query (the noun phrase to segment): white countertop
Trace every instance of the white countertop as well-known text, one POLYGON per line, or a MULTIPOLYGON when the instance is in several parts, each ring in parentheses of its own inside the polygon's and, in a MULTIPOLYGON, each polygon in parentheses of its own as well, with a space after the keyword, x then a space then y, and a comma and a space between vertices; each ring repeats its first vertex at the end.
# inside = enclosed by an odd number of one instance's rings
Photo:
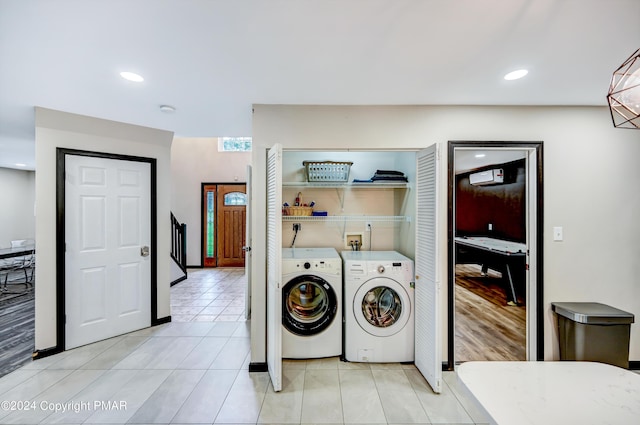
POLYGON ((456 368, 458 378, 471 395, 482 407, 493 424, 507 425, 542 424, 580 425, 595 424, 627 425, 640 423, 640 375, 622 368, 606 364, 592 362, 564 361, 562 362, 465 362, 456 368))

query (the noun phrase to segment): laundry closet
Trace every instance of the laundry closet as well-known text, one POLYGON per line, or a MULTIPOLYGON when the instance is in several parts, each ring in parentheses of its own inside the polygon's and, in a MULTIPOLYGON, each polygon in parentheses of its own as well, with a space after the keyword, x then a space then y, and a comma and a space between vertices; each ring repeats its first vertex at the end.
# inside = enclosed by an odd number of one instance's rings
POLYGON ((415 253, 413 219, 415 206, 412 188, 415 182, 415 151, 359 151, 355 152, 337 151, 306 151, 282 150, 282 202, 294 207, 297 197, 302 207, 313 203, 313 213, 326 215, 307 215, 310 211, 295 211, 296 215, 286 215, 287 207, 283 208, 282 227, 282 247, 332 247, 338 251, 354 249, 351 242, 356 241, 359 250, 396 250, 412 258, 415 253), (324 181, 320 176, 318 181, 307 181, 305 162, 321 164, 327 161, 347 165, 347 181, 324 181), (368 182, 378 170, 401 172, 406 176, 407 182, 400 180, 379 180, 368 182), (293 224, 300 224, 297 235, 293 224))
MULTIPOLYGON (((305 315, 316 310, 331 311, 330 307, 322 307, 323 301, 308 303, 313 291, 323 292, 322 286, 333 287, 335 293, 317 299, 338 299, 338 316, 344 315, 345 329, 349 329, 349 313, 360 308, 354 301, 352 292, 336 288, 337 282, 354 281, 354 274, 376 273, 397 288, 380 295, 388 305, 402 304, 404 308, 388 314, 391 319, 412 324, 394 336, 390 327, 378 335, 371 331, 361 332, 372 343, 392 335, 397 340, 385 339, 388 348, 370 349, 370 343, 363 342, 347 361, 412 361, 415 336, 415 364, 437 392, 440 388, 441 368, 440 300, 436 274, 437 214, 436 210, 438 166, 436 145, 423 151, 407 150, 362 151, 336 150, 321 151, 285 149, 276 144, 266 154, 266 271, 267 364, 275 391, 281 390, 282 357, 295 357, 306 340, 314 341, 303 327, 305 315), (348 178, 343 181, 314 181, 308 174, 308 164, 348 164, 348 178), (298 340, 292 338, 283 327, 283 317, 290 313, 292 317, 299 316, 298 340), (291 284, 300 275, 312 275, 306 282, 293 289, 296 301, 290 302, 291 284), (339 278, 335 273, 335 254, 329 255, 327 250, 341 254, 344 274, 339 278), (421 317, 419 327, 412 328, 416 314, 421 317), (380 175, 401 177, 378 180, 372 177, 380 175), (407 353, 400 353, 399 347, 408 347, 407 353), (326 256, 318 258, 316 251, 326 256), (324 283, 316 278, 327 278, 324 283)), ((380 284, 369 287, 369 296, 387 286, 380 284)), ((325 355, 336 355, 328 347, 325 355)), ((327 346, 326 341, 317 340, 317 344, 327 346)))

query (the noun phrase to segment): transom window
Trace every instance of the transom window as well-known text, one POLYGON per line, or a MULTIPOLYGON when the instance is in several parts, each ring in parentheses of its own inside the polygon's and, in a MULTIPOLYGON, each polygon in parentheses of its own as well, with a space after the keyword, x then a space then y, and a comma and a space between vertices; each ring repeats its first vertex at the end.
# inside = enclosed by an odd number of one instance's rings
POLYGON ((218 140, 218 150, 221 152, 250 152, 252 149, 252 137, 219 137, 218 140))

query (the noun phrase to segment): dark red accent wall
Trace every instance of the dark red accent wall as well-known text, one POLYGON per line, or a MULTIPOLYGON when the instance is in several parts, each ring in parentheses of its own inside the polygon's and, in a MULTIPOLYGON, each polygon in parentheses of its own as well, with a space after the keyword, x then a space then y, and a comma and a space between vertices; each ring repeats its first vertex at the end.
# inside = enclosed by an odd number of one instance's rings
POLYGON ((495 165, 489 168, 503 168, 505 175, 505 183, 488 186, 472 186, 469 182, 469 173, 464 173, 456 176, 456 196, 455 200, 456 212, 456 236, 483 235, 489 235, 496 238, 521 242, 525 243, 525 165, 524 160, 521 160, 501 165, 495 165), (488 230, 489 223, 493 225, 493 231, 488 230))

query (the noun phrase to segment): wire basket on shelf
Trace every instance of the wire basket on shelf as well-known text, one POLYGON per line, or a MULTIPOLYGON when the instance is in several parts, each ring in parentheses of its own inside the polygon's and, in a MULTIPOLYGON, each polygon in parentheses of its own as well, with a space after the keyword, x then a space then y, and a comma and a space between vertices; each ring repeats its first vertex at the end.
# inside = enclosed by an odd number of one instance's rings
POLYGON ((349 178, 350 168, 353 162, 343 161, 335 162, 337 161, 303 161, 303 166, 304 164, 308 183, 309 182, 348 182, 349 178))

